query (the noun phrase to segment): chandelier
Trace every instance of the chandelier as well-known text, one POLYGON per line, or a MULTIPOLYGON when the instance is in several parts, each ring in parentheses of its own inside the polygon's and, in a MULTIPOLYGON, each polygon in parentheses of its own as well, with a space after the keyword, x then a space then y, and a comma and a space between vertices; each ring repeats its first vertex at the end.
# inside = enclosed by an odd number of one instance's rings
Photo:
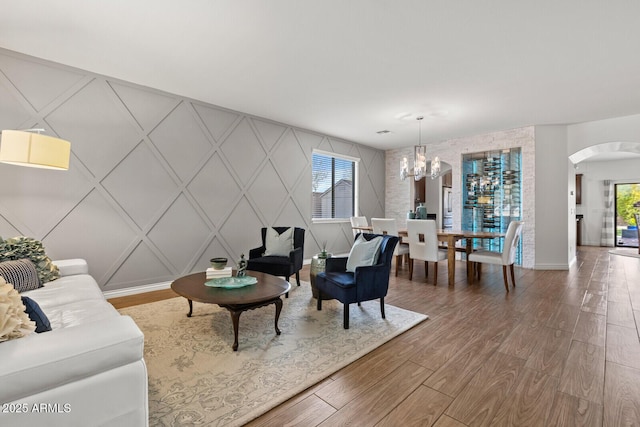
POLYGON ((421 120, 423 120, 423 116, 416 117, 419 122, 419 136, 418 145, 413 148, 415 148, 413 173, 409 174, 408 159, 405 157, 400 160, 400 178, 404 181, 409 176, 413 176, 416 181, 420 180, 426 173, 426 147, 421 145, 421 120))
POLYGON ((441 170, 441 164, 440 160, 438 156, 435 156, 433 160, 431 162, 431 170, 430 175, 431 179, 434 179, 440 176, 441 170))

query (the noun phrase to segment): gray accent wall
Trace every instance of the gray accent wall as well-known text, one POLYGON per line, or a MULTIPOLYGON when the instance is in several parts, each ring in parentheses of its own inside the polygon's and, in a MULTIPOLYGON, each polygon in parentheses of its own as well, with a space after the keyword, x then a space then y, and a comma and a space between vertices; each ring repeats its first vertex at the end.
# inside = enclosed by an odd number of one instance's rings
POLYGON ((260 243, 261 226, 298 226, 306 229, 305 259, 320 251, 323 241, 332 253, 348 252, 354 237, 348 222, 314 224, 311 220, 311 155, 314 148, 360 158, 359 176, 360 214, 369 217, 384 217, 385 199, 385 152, 366 146, 110 78, 0 49, 0 129, 46 128, 46 134, 70 140, 72 149, 70 170, 62 172, 0 164, 0 237, 26 235, 42 240, 49 255, 54 259, 86 258, 92 274, 105 291, 169 281, 181 275, 205 269, 212 256, 225 256, 234 261, 260 243))

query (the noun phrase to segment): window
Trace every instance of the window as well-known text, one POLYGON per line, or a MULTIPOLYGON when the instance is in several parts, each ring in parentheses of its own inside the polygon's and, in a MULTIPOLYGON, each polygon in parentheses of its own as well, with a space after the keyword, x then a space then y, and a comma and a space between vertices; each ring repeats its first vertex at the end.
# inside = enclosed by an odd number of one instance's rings
POLYGON ((348 157, 320 151, 314 150, 312 157, 312 219, 346 219, 355 215, 357 208, 357 187, 356 182, 358 159, 348 157))

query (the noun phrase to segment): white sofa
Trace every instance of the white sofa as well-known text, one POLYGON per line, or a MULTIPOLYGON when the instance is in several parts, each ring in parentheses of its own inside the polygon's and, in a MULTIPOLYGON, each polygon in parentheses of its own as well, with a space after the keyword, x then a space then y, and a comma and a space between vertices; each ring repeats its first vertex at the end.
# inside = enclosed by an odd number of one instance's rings
POLYGON ((88 267, 83 259, 54 261, 60 270, 61 277, 38 289, 21 293, 37 302, 51 323, 52 331, 38 334, 34 333, 22 338, 0 343, 0 426, 148 426, 147 370, 143 358, 143 334, 130 317, 121 315, 107 302, 95 280, 88 273, 88 267))

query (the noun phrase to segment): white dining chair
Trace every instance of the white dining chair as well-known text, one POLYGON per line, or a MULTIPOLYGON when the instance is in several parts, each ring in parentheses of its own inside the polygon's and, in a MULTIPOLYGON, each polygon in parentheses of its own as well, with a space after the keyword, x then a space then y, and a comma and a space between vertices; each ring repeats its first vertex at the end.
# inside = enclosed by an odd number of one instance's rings
MULTIPOLYGON (((397 236, 399 237, 397 223, 395 218, 371 218, 371 223, 374 234, 379 234, 397 236)), ((398 243, 394 251, 396 270, 395 275, 398 276, 398 268, 402 259, 402 257, 409 254, 409 245, 406 243, 398 243)))
POLYGON ((415 220, 407 219, 407 227, 409 250, 409 277, 412 281, 414 259, 425 261, 425 277, 428 273, 428 262, 434 262, 434 286, 437 284, 438 262, 448 258, 447 250, 439 248, 436 225, 435 220, 415 220))
POLYGON ((510 221, 504 240, 503 251, 501 252, 496 251, 480 250, 474 252, 468 255, 468 259, 473 265, 473 274, 471 274, 472 284, 476 272, 480 280, 481 269, 480 266, 482 263, 498 265, 502 265, 503 269, 503 278, 506 291, 509 292, 509 287, 507 269, 509 267, 513 287, 515 287, 514 265, 516 256, 517 248, 521 237, 524 221, 510 221))
MULTIPOLYGON (((367 219, 365 216, 354 216, 350 217, 351 226, 354 227, 365 227, 369 226, 367 219)), ((355 238, 357 234, 362 232, 364 231, 360 230, 354 228, 352 229, 354 237, 355 238)))

